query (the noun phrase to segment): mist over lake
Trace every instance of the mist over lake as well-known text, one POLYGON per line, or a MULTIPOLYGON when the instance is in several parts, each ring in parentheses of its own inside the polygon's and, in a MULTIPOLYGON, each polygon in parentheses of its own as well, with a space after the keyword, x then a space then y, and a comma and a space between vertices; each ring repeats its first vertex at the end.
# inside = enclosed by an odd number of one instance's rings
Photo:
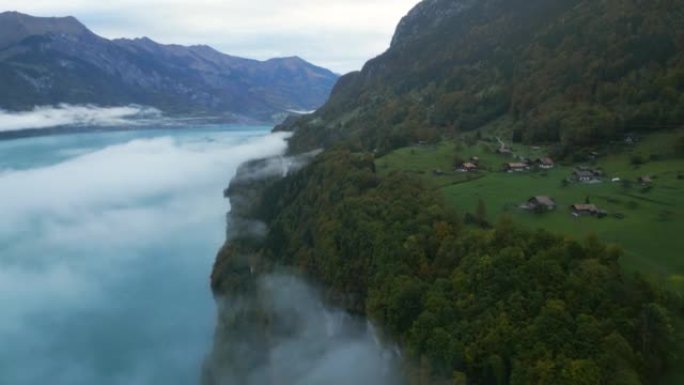
POLYGON ((241 162, 254 157, 277 155, 285 150, 285 136, 268 134, 269 127, 215 126, 178 130, 156 130, 49 136, 0 142, 0 342, 0 383, 17 385, 47 383, 58 385, 197 384, 203 360, 211 346, 216 310, 207 284, 216 252, 225 239, 225 214, 229 205, 220 194, 241 162))

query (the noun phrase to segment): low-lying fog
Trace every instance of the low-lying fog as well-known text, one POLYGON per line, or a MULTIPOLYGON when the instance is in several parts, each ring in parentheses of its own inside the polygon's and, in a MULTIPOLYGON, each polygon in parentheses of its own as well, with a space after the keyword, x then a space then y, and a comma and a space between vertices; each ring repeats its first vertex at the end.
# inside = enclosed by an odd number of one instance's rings
MULTIPOLYGON (((248 159, 280 155, 286 150, 286 134, 268 134, 269 127, 207 126, 199 127, 46 136, 0 142, 0 385, 186 385, 199 383, 203 364, 212 349, 217 309, 210 292, 208 279, 217 250, 225 240, 228 203, 221 195, 239 165, 248 159)), ((314 290, 302 281, 290 276, 262 277, 262 294, 268 297, 273 317, 288 320, 290 332, 275 339, 265 353, 271 357, 270 364, 249 369, 247 382, 237 379, 229 367, 240 362, 208 361, 217 367, 219 385, 396 384, 393 365, 394 353, 378 344, 372 330, 364 321, 351 319, 341 311, 325 308, 314 290)), ((107 111, 84 107, 82 118, 74 118, 72 106, 12 115, 0 112, 0 130, 28 126, 49 126, 48 121, 88 122, 90 118, 105 122, 129 111, 107 111), (59 121, 52 113, 68 115, 59 121)), ((285 159, 279 166, 301 167, 302 159, 285 159)), ((225 306, 231 299, 219 299, 219 305, 227 312, 236 310, 225 306)), ((259 178, 275 170, 263 170, 247 178, 259 178)), ((248 350, 252 349, 247 339, 239 341, 248 350)))
POLYGON ((64 135, 0 142, 0 385, 78 385, 195 384, 199 381, 201 364, 210 349, 215 320, 215 307, 207 284, 215 254, 225 236, 225 213, 229 206, 221 194, 239 164, 248 158, 278 154, 286 149, 283 135, 267 135, 268 127, 197 128, 193 130, 151 131, 64 135))
POLYGON ((105 107, 90 105, 75 105, 62 104, 55 106, 37 106, 29 111, 7 111, 0 109, 0 132, 7 131, 15 131, 29 129, 40 129, 59 126, 87 126, 91 127, 104 126, 133 125, 161 120, 162 116, 161 111, 154 108, 134 105, 127 106, 105 107))

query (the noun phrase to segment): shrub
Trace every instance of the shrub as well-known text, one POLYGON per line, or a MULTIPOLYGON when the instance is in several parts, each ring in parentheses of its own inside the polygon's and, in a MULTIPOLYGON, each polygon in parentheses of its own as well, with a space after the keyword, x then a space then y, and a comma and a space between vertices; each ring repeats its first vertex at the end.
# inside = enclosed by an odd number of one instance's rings
POLYGON ((641 154, 635 154, 631 156, 630 160, 630 164, 634 166, 639 166, 644 164, 645 162, 645 160, 641 154))

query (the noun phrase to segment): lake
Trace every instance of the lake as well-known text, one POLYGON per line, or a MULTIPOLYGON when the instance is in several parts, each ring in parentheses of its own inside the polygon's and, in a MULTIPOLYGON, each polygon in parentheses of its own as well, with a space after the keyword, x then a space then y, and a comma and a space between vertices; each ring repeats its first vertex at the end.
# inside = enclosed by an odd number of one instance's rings
POLYGON ((270 127, 227 126, 198 126, 182 129, 66 134, 0 142, 0 384, 17 385, 47 383, 55 385, 76 385, 197 384, 202 363, 210 350, 216 311, 207 282, 215 255, 225 237, 225 215, 230 205, 221 195, 239 164, 248 159, 282 153, 286 148, 285 136, 269 134, 270 127))

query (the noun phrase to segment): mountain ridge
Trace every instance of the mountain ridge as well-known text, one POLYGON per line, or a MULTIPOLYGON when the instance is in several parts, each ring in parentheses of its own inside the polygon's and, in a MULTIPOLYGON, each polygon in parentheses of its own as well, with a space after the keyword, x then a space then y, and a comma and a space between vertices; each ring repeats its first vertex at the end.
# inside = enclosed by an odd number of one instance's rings
POLYGON ((227 119, 243 119, 266 122, 279 120, 291 110, 313 110, 323 104, 339 75, 296 57, 275 58, 262 61, 227 55, 205 45, 184 46, 173 44, 160 44, 147 37, 132 39, 106 39, 95 34, 73 17, 55 18, 38 18, 14 12, 0 13, 0 86, 10 91, 0 95, 0 108, 11 110, 29 109, 37 105, 62 103, 115 105, 124 104, 149 105, 170 114, 223 116, 227 119))
POLYGON ((681 125, 684 120, 684 99, 679 98, 684 89, 684 40, 681 26, 684 22, 684 8, 681 2, 621 0, 593 2, 587 0, 519 1, 426 0, 419 4, 400 22, 389 50, 366 63, 361 71, 346 75, 337 83, 328 102, 314 115, 279 129, 297 130, 292 144, 304 150, 345 140, 365 149, 386 150, 417 142, 437 140, 441 137, 478 129, 500 118, 507 118, 517 140, 533 143, 559 143, 562 153, 571 153, 578 148, 606 141, 634 130, 646 130, 654 126, 681 125))

